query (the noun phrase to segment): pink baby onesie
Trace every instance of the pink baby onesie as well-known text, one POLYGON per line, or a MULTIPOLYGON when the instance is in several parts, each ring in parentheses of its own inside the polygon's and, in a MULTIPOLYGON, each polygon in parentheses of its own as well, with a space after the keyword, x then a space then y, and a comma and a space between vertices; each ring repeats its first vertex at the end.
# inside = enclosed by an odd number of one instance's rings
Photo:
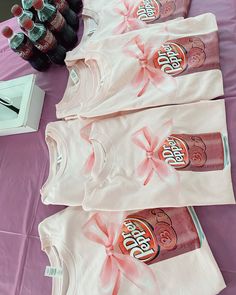
MULTIPOLYGON (((92 124, 89 136, 94 152, 94 163, 91 176, 85 184, 85 197, 82 205, 85 210, 101 210, 120 211, 141 209, 157 207, 176 206, 224 204, 233 204, 235 201, 232 184, 230 158, 227 137, 227 130, 224 99, 215 101, 203 101, 196 103, 149 109, 113 118, 101 120, 92 124)), ((65 198, 62 203, 68 204, 65 198)))
POLYGON ((87 176, 85 172, 86 168, 86 159, 88 159, 92 151, 90 143, 81 137, 81 129, 84 125, 78 120, 67 121, 61 121, 55 122, 47 124, 45 138, 49 153, 49 162, 50 160, 49 174, 48 178, 41 190, 42 202, 45 204, 64 204, 64 199, 67 205, 75 205, 75 204, 69 200, 76 200, 76 206, 82 203, 84 192, 84 186, 87 176), (78 196, 82 196, 81 200, 78 196))
POLYGON ((164 22, 181 17, 186 17, 188 13, 190 4, 190 0, 124 0, 100 1, 86 0, 84 2, 84 6, 82 14, 84 22, 84 32, 82 40, 80 43, 80 47, 85 45, 89 39, 99 39, 113 35, 126 33, 126 32, 142 28, 154 23, 164 22))
POLYGON ((198 220, 193 208, 169 208, 145 210, 140 212, 111 213, 111 212, 90 213, 83 211, 81 207, 70 207, 44 220, 39 226, 39 231, 42 249, 48 256, 53 272, 60 276, 53 278, 52 289, 52 295, 140 295, 215 295, 225 288, 225 283, 207 242, 203 234, 198 220))
POLYGON ((164 24, 157 24, 144 29, 90 43, 83 52, 78 49, 77 56, 67 60, 70 76, 64 96, 61 102, 56 106, 58 118, 73 116, 94 117, 114 113, 170 104, 188 103, 203 99, 208 100, 223 95, 223 85, 222 74, 220 69, 217 27, 215 16, 209 13, 203 15, 173 22, 168 22, 164 24))

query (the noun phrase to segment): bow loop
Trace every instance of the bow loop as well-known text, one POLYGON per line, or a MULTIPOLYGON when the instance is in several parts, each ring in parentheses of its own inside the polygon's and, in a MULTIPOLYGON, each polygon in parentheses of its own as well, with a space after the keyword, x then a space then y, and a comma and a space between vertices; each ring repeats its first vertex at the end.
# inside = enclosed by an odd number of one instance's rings
POLYGON ((156 136, 152 136, 151 133, 147 127, 144 127, 142 128, 133 134, 132 139, 134 143, 147 152, 149 152, 153 153, 157 146, 158 142, 158 137, 156 136))
POLYGON ((166 139, 171 133, 172 121, 168 121, 158 131, 155 136, 152 135, 150 130, 146 127, 142 128, 133 134, 132 139, 133 143, 146 152, 146 156, 144 160, 140 163, 137 169, 138 176, 142 176, 147 175, 143 185, 147 185, 151 179, 154 173, 158 174, 159 178, 163 181, 172 176, 176 180, 173 182, 178 182, 179 180, 178 174, 174 168, 165 162, 159 159, 158 155, 158 151, 159 147, 163 144, 166 139))
POLYGON ((143 84, 141 89, 136 96, 141 97, 145 92, 150 82, 157 87, 158 87, 165 81, 169 83, 169 89, 173 89, 176 88, 176 84, 175 80, 172 76, 167 74, 163 71, 159 69, 154 67, 154 65, 150 64, 150 60, 152 60, 152 56, 153 48, 150 44, 144 45, 139 35, 137 35, 127 43, 124 49, 124 53, 138 60, 140 68, 135 76, 132 81, 132 83, 135 88, 143 84))
POLYGON ((114 11, 121 16, 122 16, 123 19, 121 23, 115 28, 114 33, 118 34, 122 34, 127 32, 130 31, 146 27, 147 26, 145 22, 137 18, 137 16, 135 16, 135 8, 138 6, 134 4, 136 3, 130 3, 130 1, 124 0, 120 2, 124 3, 123 4, 123 9, 118 8, 114 8, 114 11))
POLYGON ((150 268, 142 262, 128 255, 124 255, 115 251, 115 246, 117 242, 125 216, 123 213, 113 212, 107 213, 95 213, 83 227, 83 231, 86 237, 90 240, 103 246, 106 254, 106 258, 102 264, 100 275, 100 279, 102 290, 111 290, 110 294, 114 295, 118 295, 122 276, 125 276, 128 280, 134 284, 145 294, 152 295, 157 294, 157 285, 155 276, 150 268), (148 285, 146 284, 147 280, 150 281, 148 285))

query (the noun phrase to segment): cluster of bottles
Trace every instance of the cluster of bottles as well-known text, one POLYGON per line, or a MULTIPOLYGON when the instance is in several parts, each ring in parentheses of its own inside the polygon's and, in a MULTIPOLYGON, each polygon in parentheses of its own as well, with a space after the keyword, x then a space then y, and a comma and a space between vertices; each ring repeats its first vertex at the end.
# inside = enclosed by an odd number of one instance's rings
POLYGON ((7 26, 3 28, 2 35, 8 38, 10 48, 24 59, 30 63, 32 67, 39 71, 44 71, 48 69, 51 63, 63 65, 66 54, 66 51, 70 50, 75 46, 78 41, 77 35, 77 31, 79 27, 79 16, 76 14, 82 10, 82 0, 22 0, 22 7, 18 5, 14 5, 11 10, 12 14, 17 17, 19 25, 24 32, 14 33, 11 28, 7 26))

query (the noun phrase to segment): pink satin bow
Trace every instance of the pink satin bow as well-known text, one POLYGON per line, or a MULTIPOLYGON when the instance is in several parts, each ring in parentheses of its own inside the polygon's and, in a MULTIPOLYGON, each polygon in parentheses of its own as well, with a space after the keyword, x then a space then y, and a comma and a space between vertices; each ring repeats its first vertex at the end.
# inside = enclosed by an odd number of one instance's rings
MULTIPOLYGON (((91 132, 92 123, 90 123, 88 124, 82 128, 81 128, 80 132, 80 136, 85 140, 92 146, 91 142, 89 138, 90 130, 91 132)), ((95 160, 95 156, 94 151, 92 151, 85 163, 84 166, 85 173, 91 172, 92 169, 94 165, 95 160)))
POLYGON ((135 88, 141 86, 139 85, 144 84, 140 91, 139 91, 137 95, 138 97, 142 96, 145 92, 150 82, 159 87, 161 83, 168 79, 170 83, 175 84, 175 80, 172 76, 165 73, 161 70, 156 68, 150 64, 151 56, 153 50, 152 46, 144 45, 141 40, 140 36, 136 36, 130 41, 126 45, 124 52, 128 55, 139 60, 140 68, 133 80, 132 83, 135 88))
MULTIPOLYGON (((123 213, 117 212, 106 212, 104 213, 95 213, 84 226, 83 229, 84 235, 90 240, 98 244, 103 246, 106 253, 106 257, 104 262, 101 261, 100 284, 101 282, 101 293, 112 295, 117 295, 119 291, 121 281, 123 276, 138 287, 145 295, 158 295, 158 287, 154 273, 146 264, 128 255, 120 254, 114 250, 116 244, 120 233, 121 233, 121 228, 125 217, 123 213)), ((95 257, 90 259, 96 259, 95 257)))
POLYGON ((180 181, 176 170, 164 161, 160 160, 158 157, 158 150, 164 143, 164 142, 171 133, 171 129, 172 125, 171 121, 169 121, 161 127, 155 136, 153 136, 148 128, 144 127, 133 134, 132 141, 139 147, 147 153, 145 158, 138 167, 137 170, 139 176, 143 176, 147 175, 143 185, 147 185, 150 181, 155 171, 163 182, 165 180, 168 178, 173 178, 176 184, 180 181))
POLYGON ((130 31, 135 30, 146 27, 147 26, 145 22, 141 20, 134 16, 134 11, 137 6, 137 4, 133 3, 132 5, 129 0, 124 0, 120 2, 122 2, 124 6, 124 9, 117 8, 117 7, 114 9, 116 13, 117 13, 123 17, 123 20, 117 27, 114 31, 114 33, 119 34, 121 34, 130 31))

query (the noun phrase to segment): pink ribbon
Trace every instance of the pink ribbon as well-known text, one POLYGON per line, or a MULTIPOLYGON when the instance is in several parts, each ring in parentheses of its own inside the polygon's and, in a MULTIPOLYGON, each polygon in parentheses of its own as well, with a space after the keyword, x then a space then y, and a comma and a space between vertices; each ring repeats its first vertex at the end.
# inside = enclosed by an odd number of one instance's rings
POLYGON ((137 6, 137 3, 135 6, 135 3, 131 4, 130 1, 126 0, 124 0, 120 2, 122 2, 124 6, 124 8, 122 11, 121 9, 116 7, 114 10, 117 13, 123 17, 123 20, 117 27, 114 31, 114 33, 119 34, 121 34, 130 31, 135 30, 146 27, 147 26, 145 22, 141 20, 134 16, 134 11, 137 6))
POLYGON ((100 275, 101 291, 110 295, 117 295, 119 291, 121 282, 123 276, 132 283, 136 285, 145 295, 158 295, 158 287, 154 273, 146 264, 128 255, 121 254, 115 251, 114 249, 118 239, 124 219, 124 214, 117 212, 107 212, 105 213, 95 213, 83 227, 83 232, 88 239, 98 244, 103 246, 106 254, 105 260, 102 264, 100 275))
MULTIPOLYGON (((92 169, 94 165, 95 160, 95 156, 94 151, 92 151, 85 163, 84 166, 85 173, 91 172, 92 169)), ((93 123, 90 123, 88 124, 82 128, 81 127, 80 133, 81 137, 89 143, 91 143, 90 144, 92 148, 91 140, 90 142, 89 135, 91 130, 92 124, 93 123)))
POLYGON ((140 164, 137 169, 138 175, 143 176, 147 175, 143 185, 147 185, 156 171, 162 182, 170 178, 173 179, 175 184, 178 184, 179 180, 179 177, 175 169, 170 165, 163 161, 158 158, 158 149, 163 145, 165 141, 171 133, 172 123, 169 121, 161 127, 155 136, 153 136, 148 128, 144 127, 133 134, 132 141, 140 148, 146 152, 146 156, 144 160, 140 164))
POLYGON ((91 172, 92 169, 94 165, 95 159, 95 157, 94 152, 92 152, 86 161, 84 165, 85 173, 91 172))
POLYGON ((143 86, 136 96, 141 97, 145 92, 150 82, 158 87, 161 83, 168 79, 172 85, 176 83, 172 76, 167 74, 161 70, 156 68, 149 63, 152 57, 151 55, 153 50, 152 46, 144 45, 141 40, 140 36, 136 36, 130 41, 126 45, 124 52, 128 55, 139 60, 140 68, 133 80, 132 83, 135 88, 143 84, 143 86))

